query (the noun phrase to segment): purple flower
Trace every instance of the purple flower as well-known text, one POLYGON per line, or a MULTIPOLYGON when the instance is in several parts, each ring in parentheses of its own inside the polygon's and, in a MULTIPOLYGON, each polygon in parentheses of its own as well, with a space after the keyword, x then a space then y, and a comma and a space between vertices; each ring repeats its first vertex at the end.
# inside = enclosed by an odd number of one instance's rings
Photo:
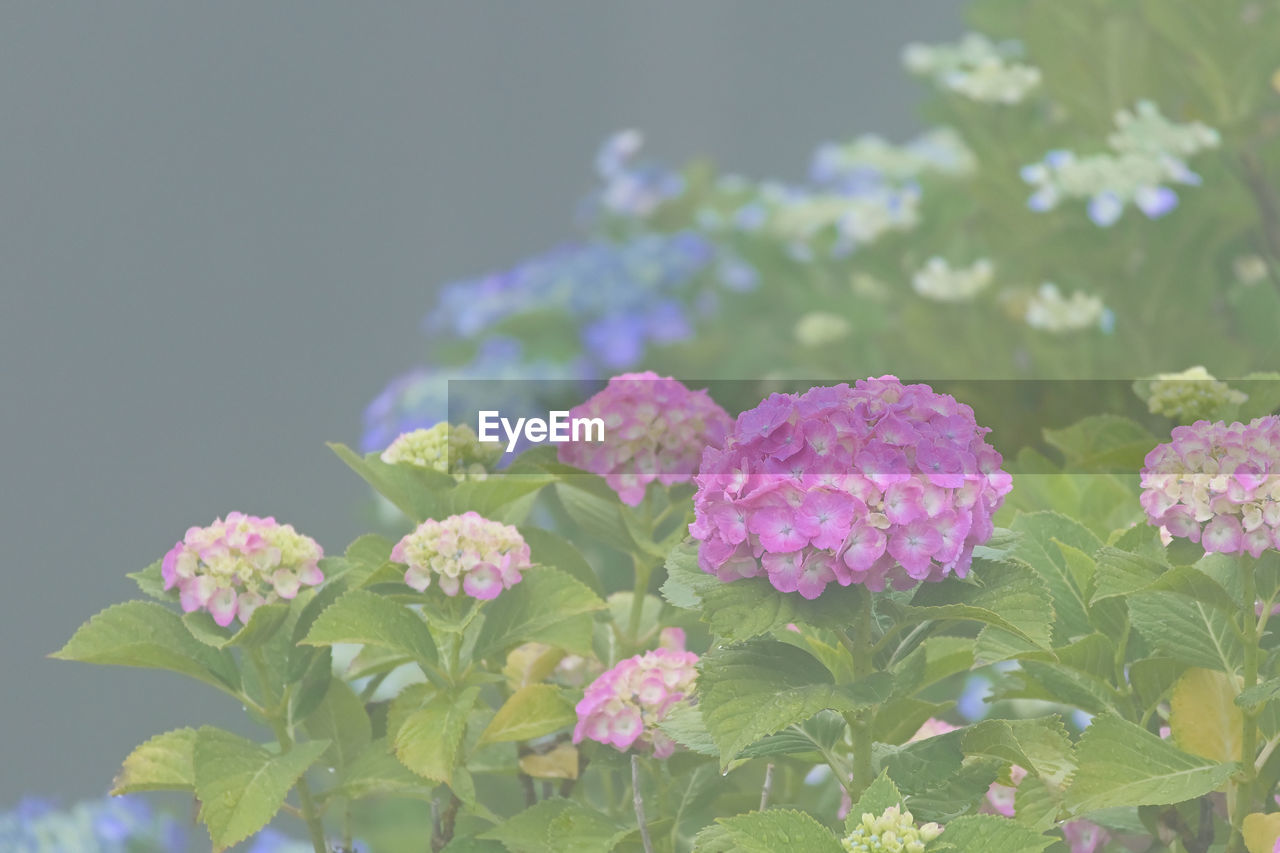
POLYGON ((690 532, 699 542, 699 566, 726 581, 765 574, 776 589, 814 598, 832 581, 844 586, 859 582, 876 591, 890 584, 902 589, 968 572, 974 546, 986 540, 994 530, 991 517, 1013 485, 999 454, 987 444, 970 408, 923 385, 904 386, 892 376, 845 385, 814 388, 802 395, 774 394, 740 416, 722 446, 704 450, 690 532))

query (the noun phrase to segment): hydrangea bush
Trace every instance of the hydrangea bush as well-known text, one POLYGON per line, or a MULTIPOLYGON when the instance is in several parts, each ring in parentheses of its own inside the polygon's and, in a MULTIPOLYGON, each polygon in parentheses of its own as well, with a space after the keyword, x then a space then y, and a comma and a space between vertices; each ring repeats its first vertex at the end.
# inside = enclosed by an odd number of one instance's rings
POLYGON ((1065 3, 1042 0, 979 0, 971 11, 976 33, 904 50, 904 63, 930 92, 926 114, 940 125, 901 145, 873 136, 820 144, 803 181, 765 180, 649 160, 635 131, 611 138, 596 159, 597 186, 579 209, 580 241, 445 290, 428 316, 428 365, 392 382, 368 410, 360 449, 332 449, 396 513, 339 552, 272 520, 236 512, 189 532, 160 560, 133 575, 142 596, 93 616, 55 658, 172 671, 215 689, 262 728, 253 738, 195 721, 147 740, 124 759, 113 793, 173 792, 191 799, 215 850, 229 849, 292 821, 316 853, 356 848, 464 853, 861 851, 1266 853, 1280 847, 1280 664, 1272 619, 1280 602, 1280 373, 1280 92, 1280 4, 1255 0, 1065 3), (604 425, 605 436, 499 454, 448 411, 498 408, 513 416, 547 411, 549 395, 604 425))

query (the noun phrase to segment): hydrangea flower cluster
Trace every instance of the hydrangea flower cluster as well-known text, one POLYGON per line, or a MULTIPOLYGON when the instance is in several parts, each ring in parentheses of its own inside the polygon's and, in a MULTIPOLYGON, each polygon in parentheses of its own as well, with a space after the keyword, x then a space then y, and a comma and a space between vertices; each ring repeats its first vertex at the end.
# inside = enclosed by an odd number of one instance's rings
POLYGON ((932 45, 911 43, 904 48, 902 56, 904 65, 910 73, 931 78, 937 85, 975 101, 986 103, 1017 104, 1040 83, 1041 74, 1038 68, 1016 61, 1022 55, 1022 46, 1014 40, 996 44, 980 33, 968 33, 955 43, 932 45))
POLYGON ((588 201, 589 212, 600 212, 621 217, 639 219, 647 218, 663 204, 682 195, 685 188, 684 180, 679 174, 664 166, 650 161, 640 161, 638 156, 643 144, 643 136, 638 130, 627 129, 610 136, 599 149, 595 161, 595 169, 603 185, 588 201))
POLYGON ((850 322, 843 316, 830 312, 816 311, 805 314, 797 321, 794 331, 795 340, 803 346, 818 347, 846 339, 852 330, 850 322))
POLYGON ((890 232, 912 230, 919 222, 919 188, 913 184, 900 186, 884 183, 852 190, 835 191, 769 183, 762 186, 760 200, 764 221, 762 228, 785 244, 796 261, 807 262, 814 257, 814 244, 826 240, 826 251, 834 258, 846 257, 860 246, 875 242, 890 232))
POLYGON ((510 316, 560 309, 581 326, 581 343, 591 356, 607 367, 627 367, 640 359, 648 342, 663 343, 687 339, 693 331, 690 307, 697 308, 696 281, 715 261, 715 249, 703 236, 691 230, 670 234, 645 233, 623 243, 602 241, 564 246, 535 257, 505 272, 445 286, 436 309, 425 320, 428 332, 448 331, 465 338, 474 338, 510 316))
POLYGON ((928 173, 958 176, 970 174, 977 167, 976 157, 954 129, 938 126, 901 145, 894 145, 876 134, 863 135, 847 143, 826 143, 819 146, 812 157, 809 175, 812 183, 821 187, 855 189, 887 183, 904 184, 928 173))
POLYGON ((604 423, 604 442, 568 442, 558 445, 559 461, 602 475, 624 503, 634 506, 642 502, 648 484, 656 480, 666 486, 692 479, 704 447, 721 443, 732 422, 728 415, 704 390, 692 391, 677 380, 648 372, 613 376, 603 390, 570 411, 570 418, 600 418, 604 423))
POLYGON ((912 281, 913 287, 918 294, 937 301, 948 302, 960 302, 969 301, 989 286, 994 276, 994 266, 990 260, 983 258, 966 267, 953 267, 943 258, 935 256, 927 261, 924 267, 914 275, 912 281))
POLYGON ((434 577, 441 590, 451 598, 461 590, 475 599, 490 600, 522 580, 521 570, 530 566, 530 548, 515 527, 485 518, 474 510, 439 521, 428 519, 396 543, 390 555, 393 561, 406 564, 405 583, 422 593, 430 586, 434 577))
POLYGON ((164 853, 187 849, 187 836, 180 823, 169 815, 154 813, 145 799, 133 795, 85 801, 64 810, 47 801, 30 798, 22 800, 14 810, 0 814, 0 848, 11 853, 68 853, 164 853))
POLYGON ((850 853, 874 853, 879 850, 888 853, 925 853, 929 844, 943 834, 943 828, 936 823, 930 822, 917 826, 911 812, 902 810, 896 806, 891 806, 878 816, 871 813, 864 813, 860 821, 842 841, 843 848, 850 853))
POLYGON ((1195 366, 1178 373, 1160 374, 1143 384, 1145 391, 1144 395, 1150 412, 1185 422, 1204 418, 1226 406, 1242 404, 1248 400, 1248 395, 1215 378, 1202 366, 1195 366))
POLYGON ((502 444, 481 443, 473 430, 466 424, 453 426, 443 421, 427 429, 419 429, 401 434, 381 455, 381 461, 390 464, 404 464, 451 475, 458 482, 468 479, 484 480, 503 454, 502 444))
POLYGON ((1096 327, 1103 328, 1110 322, 1110 312, 1100 298, 1077 290, 1068 297, 1064 296, 1055 283, 1044 282, 1026 303, 1024 320, 1033 328, 1057 334, 1073 332, 1096 327))
POLYGON ((1118 220, 1130 202, 1150 218, 1158 218, 1172 211, 1178 204, 1178 194, 1166 184, 1199 185, 1202 179, 1187 166, 1186 159, 1203 150, 1216 148, 1220 141, 1218 132, 1198 122, 1175 124, 1165 118, 1154 103, 1142 100, 1132 112, 1123 110, 1115 116, 1116 131, 1107 138, 1113 151, 1081 157, 1068 150, 1054 150, 1047 153, 1041 162, 1025 166, 1021 171, 1023 181, 1035 188, 1027 206, 1036 211, 1052 210, 1064 199, 1088 198, 1088 216, 1099 227, 1108 227, 1118 220))
POLYGON ((636 745, 662 760, 673 754, 677 743, 657 726, 677 704, 688 699, 695 688, 698 654, 669 648, 660 648, 624 660, 602 674, 586 689, 584 697, 576 706, 578 721, 573 734, 575 744, 587 739, 610 745, 623 753, 636 745))
POLYGON ((162 574, 165 590, 178 588, 182 610, 186 612, 207 610, 219 626, 226 627, 237 618, 246 625, 257 607, 277 600, 294 598, 302 586, 316 586, 325 579, 317 564, 324 552, 315 540, 300 534, 290 525, 280 525, 273 517, 262 518, 233 511, 206 528, 192 527, 162 560, 162 574))
POLYGON ((971 408, 924 385, 905 385, 892 376, 812 389, 802 394, 774 394, 740 416, 723 446, 706 448, 698 477, 692 534, 699 542, 699 567, 725 581, 764 575, 777 590, 816 599, 830 582, 882 590, 888 582, 899 589, 968 572, 974 546, 986 541, 993 531, 992 516, 1012 487, 1012 476, 1001 470, 1002 456, 982 438, 990 430, 977 425, 971 408))
POLYGON ((364 412, 361 448, 363 452, 380 452, 401 434, 429 427, 448 419, 451 399, 457 411, 475 411, 497 407, 514 416, 533 416, 548 411, 546 401, 539 399, 539 393, 559 381, 582 379, 585 372, 582 366, 527 359, 519 341, 504 337, 492 337, 483 342, 476 357, 468 364, 445 369, 419 368, 397 377, 371 402, 364 412), (500 391, 500 399, 494 399, 495 387, 500 391), (455 380, 451 396, 449 380, 455 380))
POLYGON ((1280 417, 1268 416, 1253 420, 1249 424, 1201 421, 1172 429, 1171 442, 1158 445, 1147 456, 1141 474, 1141 502, 1151 524, 1161 527, 1173 536, 1200 543, 1208 553, 1250 554, 1256 558, 1270 548, 1280 549, 1280 417))

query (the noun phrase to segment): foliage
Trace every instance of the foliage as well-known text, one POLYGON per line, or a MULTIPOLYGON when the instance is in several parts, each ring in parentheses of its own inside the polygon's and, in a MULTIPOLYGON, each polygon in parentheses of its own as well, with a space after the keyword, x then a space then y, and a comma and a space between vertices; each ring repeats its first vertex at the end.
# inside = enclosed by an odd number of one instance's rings
POLYGON ((371 409, 364 451, 332 449, 387 505, 400 538, 368 533, 328 558, 288 529, 295 553, 255 536, 276 523, 232 514, 133 576, 146 599, 114 605, 84 623, 55 658, 172 671, 226 694, 272 735, 263 741, 198 723, 153 736, 125 758, 113 793, 170 791, 195 800, 215 851, 241 844, 279 816, 300 819, 316 853, 354 846, 477 853, 843 850, 973 851, 1270 851, 1280 835, 1280 660, 1270 622, 1280 594, 1280 475, 1274 418, 1246 427, 1186 427, 1193 417, 1260 419, 1280 406, 1273 368, 1280 344, 1280 93, 1274 86, 1280 4, 1269 2, 979 0, 971 17, 988 36, 906 51, 907 66, 938 89, 926 111, 948 126, 901 147, 871 137, 819 149, 808 182, 792 185, 715 175, 706 163, 678 172, 640 160, 638 136, 624 133, 601 152, 585 245, 551 253, 502 275, 452 287, 431 317, 433 372, 397 382, 371 409), (603 448, 522 447, 501 459, 469 430, 477 405, 514 414, 560 402, 602 416, 626 441, 603 448), (579 381, 634 367, 706 377, 708 395, 648 372, 623 378, 668 384, 660 401, 641 383, 602 406, 579 381), (908 393, 883 376, 874 395, 834 383, 890 370, 943 377, 908 393), (463 383, 449 412, 433 381, 494 375, 575 381, 463 383), (854 527, 879 535, 867 559, 853 552, 854 527), (683 399, 697 399, 701 420, 682 419, 683 399))

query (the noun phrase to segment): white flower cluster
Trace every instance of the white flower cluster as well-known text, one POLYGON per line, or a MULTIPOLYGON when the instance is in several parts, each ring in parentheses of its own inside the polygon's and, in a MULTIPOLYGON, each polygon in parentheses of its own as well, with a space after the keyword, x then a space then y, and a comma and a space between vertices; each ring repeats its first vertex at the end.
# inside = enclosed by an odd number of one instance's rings
POLYGON ((1028 200, 1030 209, 1040 212, 1053 209, 1064 199, 1089 199, 1088 214, 1095 224, 1106 228, 1118 220, 1127 205, 1132 203, 1150 218, 1158 218, 1173 210, 1178 204, 1178 194, 1165 184, 1199 185, 1201 178, 1187 167, 1186 158, 1219 145, 1220 137, 1216 131, 1199 122, 1176 124, 1165 118, 1154 103, 1141 100, 1133 111, 1121 110, 1115 117, 1116 131, 1107 138, 1112 152, 1081 156, 1066 150, 1050 150, 1041 161, 1022 167, 1021 176, 1035 190, 1028 200))
POLYGON ((1189 157, 1204 150, 1218 148, 1221 138, 1218 131, 1198 121, 1181 124, 1172 122, 1164 116, 1153 101, 1143 100, 1137 103, 1133 111, 1119 109, 1114 118, 1117 130, 1108 137, 1108 142, 1112 148, 1121 153, 1141 153, 1151 155, 1167 155, 1183 158, 1189 157))
POLYGON ((843 848, 851 853, 925 853, 929 844, 943 834, 943 827, 931 822, 916 827, 912 813, 891 805, 879 816, 869 813, 864 813, 861 820, 842 841, 843 848))
POLYGON ((1145 395, 1149 411, 1186 423, 1213 416, 1224 406, 1241 404, 1248 400, 1248 395, 1215 378, 1202 366, 1195 366, 1178 373, 1159 374, 1150 381, 1145 395))
POLYGON ((842 183, 854 180, 904 182, 928 173, 958 176, 973 173, 977 164, 976 157, 956 131, 947 127, 936 127, 901 145, 896 145, 875 134, 863 135, 848 143, 825 143, 816 150, 811 164, 811 179, 818 184, 842 183))
POLYGON ((1010 41, 997 44, 979 33, 968 33, 957 43, 930 45, 915 43, 907 45, 902 54, 904 66, 913 74, 929 77, 942 87, 975 101, 986 103, 1015 104, 1021 102, 1028 93, 1040 83, 1041 74, 1038 68, 1016 61, 1022 52, 1020 43, 1010 41))
POLYGON ((885 184, 853 194, 809 190, 775 184, 762 186, 761 200, 765 211, 763 230, 771 232, 791 246, 799 261, 807 260, 814 242, 821 236, 830 236, 832 256, 846 256, 859 246, 872 243, 889 232, 910 230, 919 223, 919 190, 912 186, 899 188, 885 184))
POLYGON ((990 285, 994 275, 994 266, 990 260, 983 258, 966 267, 953 267, 943 258, 935 256, 927 261, 924 267, 914 274, 912 281, 913 287, 917 293, 927 298, 944 302, 961 302, 971 300, 990 285))
POLYGON ((1031 327, 1055 333, 1063 333, 1081 330, 1102 325, 1108 312, 1100 298, 1076 291, 1066 298, 1055 284, 1046 282, 1041 285, 1026 306, 1025 320, 1031 327))

